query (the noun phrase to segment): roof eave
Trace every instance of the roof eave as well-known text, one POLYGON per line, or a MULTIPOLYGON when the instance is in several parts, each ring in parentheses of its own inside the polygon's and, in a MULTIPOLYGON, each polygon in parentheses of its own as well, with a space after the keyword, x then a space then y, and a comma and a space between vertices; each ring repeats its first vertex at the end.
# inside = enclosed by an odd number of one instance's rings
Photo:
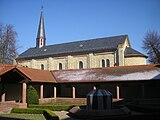
POLYGON ((132 55, 127 55, 123 56, 126 58, 133 57, 143 57, 148 58, 148 56, 142 55, 134 54, 132 55))
POLYGON ((80 51, 72 52, 68 52, 64 53, 54 54, 40 55, 34 56, 20 57, 16 58, 16 60, 25 60, 39 58, 54 57, 64 56, 71 55, 78 55, 79 53, 79 55, 83 54, 94 53, 107 52, 114 51, 118 48, 109 48, 111 49, 106 49, 92 50, 80 51))

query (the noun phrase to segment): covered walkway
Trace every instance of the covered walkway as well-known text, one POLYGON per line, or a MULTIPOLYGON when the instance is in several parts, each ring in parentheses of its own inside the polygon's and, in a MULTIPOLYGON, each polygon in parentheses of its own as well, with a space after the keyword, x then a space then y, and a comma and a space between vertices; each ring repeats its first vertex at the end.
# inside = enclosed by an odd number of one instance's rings
POLYGON ((78 70, 65 70, 55 71, 41 70, 17 66, 0 64, 0 99, 1 103, 8 101, 12 102, 19 103, 19 107, 27 107, 26 100, 26 91, 28 86, 31 85, 35 87, 39 94, 40 101, 47 100, 43 98, 50 98, 54 99, 59 98, 73 98, 71 99, 80 98, 86 98, 86 94, 90 91, 94 89, 108 89, 112 94, 114 99, 121 99, 144 98, 160 98, 160 94, 158 92, 160 89, 160 65, 152 65, 130 66, 113 67, 107 68, 84 69, 78 70))

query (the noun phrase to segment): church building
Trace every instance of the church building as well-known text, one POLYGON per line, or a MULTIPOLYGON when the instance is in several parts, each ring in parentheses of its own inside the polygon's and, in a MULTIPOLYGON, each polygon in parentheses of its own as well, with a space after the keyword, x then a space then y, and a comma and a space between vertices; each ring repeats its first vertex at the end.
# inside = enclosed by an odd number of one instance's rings
POLYGON ((43 11, 41 11, 40 19, 37 36, 36 41, 36 47, 31 48, 25 51, 19 55, 16 59, 16 64, 19 65, 26 67, 39 69, 46 70, 52 70, 73 69, 94 68, 105 67, 120 66, 141 65, 145 65, 146 63, 147 56, 133 49, 131 46, 128 35, 123 35, 115 36, 100 38, 85 40, 73 42, 59 44, 51 45, 46 45, 46 38, 45 33, 44 20, 43 11))

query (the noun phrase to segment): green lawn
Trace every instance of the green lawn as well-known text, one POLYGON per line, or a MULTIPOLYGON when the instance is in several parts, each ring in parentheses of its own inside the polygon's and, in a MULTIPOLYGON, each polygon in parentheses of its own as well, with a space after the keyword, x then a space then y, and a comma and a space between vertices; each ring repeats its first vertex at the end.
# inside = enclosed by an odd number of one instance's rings
POLYGON ((15 113, 12 113, 8 114, 0 114, 0 117, 4 117, 13 118, 17 118, 26 119, 29 120, 27 119, 34 120, 46 120, 44 116, 42 115, 44 114, 19 114, 15 113))

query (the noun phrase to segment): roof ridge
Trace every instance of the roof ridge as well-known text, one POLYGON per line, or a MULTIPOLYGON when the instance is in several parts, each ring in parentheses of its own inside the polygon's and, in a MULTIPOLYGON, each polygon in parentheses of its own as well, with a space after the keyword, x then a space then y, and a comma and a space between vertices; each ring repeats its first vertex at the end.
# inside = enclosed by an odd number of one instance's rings
POLYGON ((57 79, 54 74, 54 72, 50 71, 49 71, 56 82, 57 83, 58 83, 57 79))
POLYGON ((29 76, 23 71, 19 69, 21 67, 16 67, 15 65, 15 69, 16 69, 20 72, 27 78, 28 78, 29 82, 30 81, 33 79, 29 76))
POLYGON ((125 51, 124 54, 125 52, 125 57, 135 56, 136 55, 145 57, 149 57, 147 56, 143 53, 140 52, 140 51, 133 49, 135 48, 130 47, 126 47, 125 51))
POLYGON ((145 65, 138 65, 124 66, 119 66, 105 67, 91 68, 75 69, 71 69, 57 70, 50 70, 51 72, 64 71, 74 71, 87 70, 93 70, 102 69, 100 70, 107 69, 120 68, 126 68, 137 67, 141 67, 145 66, 143 67, 147 66, 160 67, 160 64, 147 64, 145 65))

